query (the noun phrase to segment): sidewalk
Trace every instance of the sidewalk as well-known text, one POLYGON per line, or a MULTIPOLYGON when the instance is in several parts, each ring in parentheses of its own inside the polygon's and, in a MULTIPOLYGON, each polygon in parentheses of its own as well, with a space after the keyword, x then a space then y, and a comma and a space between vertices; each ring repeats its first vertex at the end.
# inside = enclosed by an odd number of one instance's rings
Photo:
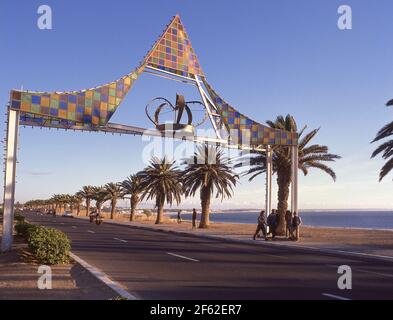
MULTIPOLYGON (((166 232, 174 232, 187 235, 191 235, 200 237, 233 241, 259 245, 283 246, 343 254, 371 257, 382 259, 393 260, 393 232, 388 230, 373 230, 341 228, 301 227, 301 240, 297 242, 289 241, 285 239, 266 242, 260 239, 256 241, 252 240, 252 236, 255 231, 255 226, 247 224, 223 223, 213 223, 209 229, 200 229, 192 230, 190 221, 183 221, 181 225, 169 219, 163 224, 155 226, 154 221, 138 221, 134 222, 120 221, 105 219, 105 223, 117 224, 166 232)), ((86 217, 78 217, 76 218, 87 219, 86 217)))
MULTIPOLYGON (((118 295, 104 284, 98 280, 79 264, 74 263, 63 265, 52 266, 52 290, 40 290, 37 286, 37 281, 41 275, 37 272, 39 265, 35 263, 27 250, 27 245, 16 236, 12 252, 0 253, 0 300, 106 300, 118 297, 118 295)), ((2 228, 0 224, 0 234, 2 228)))

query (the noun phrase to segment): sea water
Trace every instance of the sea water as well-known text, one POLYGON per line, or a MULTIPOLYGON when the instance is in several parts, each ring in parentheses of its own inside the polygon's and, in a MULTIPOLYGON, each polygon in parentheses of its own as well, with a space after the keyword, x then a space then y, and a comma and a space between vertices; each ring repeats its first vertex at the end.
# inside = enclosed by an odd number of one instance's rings
MULTIPOLYGON (((388 229, 393 230, 393 211, 363 211, 349 210, 341 211, 337 210, 321 211, 316 210, 314 211, 309 211, 299 212, 305 226, 330 227, 362 228, 369 229, 388 229)), ((239 211, 235 212, 222 212, 218 213, 212 212, 209 219, 213 222, 241 223, 250 224, 256 224, 259 213, 258 211, 239 211)), ((191 219, 191 214, 185 213, 181 217, 188 220, 191 219)))

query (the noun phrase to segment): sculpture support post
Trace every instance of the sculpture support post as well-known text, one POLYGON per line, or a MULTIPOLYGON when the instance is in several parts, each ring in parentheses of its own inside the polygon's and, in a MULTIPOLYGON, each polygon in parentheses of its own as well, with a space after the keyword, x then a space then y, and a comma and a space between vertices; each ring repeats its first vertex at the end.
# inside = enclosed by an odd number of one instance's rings
POLYGON ((195 82, 201 97, 204 105, 207 111, 209 118, 214 129, 216 134, 217 138, 221 139, 221 134, 212 114, 209 104, 206 98, 203 90, 200 83, 199 79, 197 75, 194 76, 195 82))
MULTIPOLYGON (((291 155, 292 159, 291 164, 292 162, 291 175, 291 209, 292 213, 296 212, 299 216, 298 207, 298 146, 296 145, 291 147, 291 155)), ((298 240, 300 236, 299 226, 296 231, 296 236, 298 240)))
POLYGON ((272 155, 271 146, 267 146, 266 149, 266 193, 265 206, 266 216, 270 215, 272 207, 272 155))
POLYGON ((11 250, 13 241, 13 231, 14 209, 15 179, 16 175, 17 149, 19 118, 19 112, 8 108, 8 113, 6 137, 5 173, 4 186, 3 220, 3 231, 1 247, 1 251, 4 252, 11 250))

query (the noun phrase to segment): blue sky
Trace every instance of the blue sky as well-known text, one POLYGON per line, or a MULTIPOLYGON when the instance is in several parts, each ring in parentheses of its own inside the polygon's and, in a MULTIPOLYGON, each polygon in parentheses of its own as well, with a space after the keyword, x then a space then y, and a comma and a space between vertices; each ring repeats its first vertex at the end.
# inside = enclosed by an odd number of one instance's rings
MULTIPOLYGON (((0 104, 3 108, 1 125, 4 130, 4 115, 10 89, 23 87, 30 90, 45 91, 77 90, 103 84, 118 78, 136 67, 175 14, 180 14, 209 83, 229 102, 244 113, 261 122, 281 114, 292 114, 300 126, 306 125, 310 128, 322 128, 314 142, 328 145, 331 151, 340 155, 344 158, 333 165, 338 177, 336 184, 325 174, 315 171, 300 179, 300 208, 391 208, 393 204, 391 175, 383 183, 378 183, 378 173, 383 161, 369 159, 374 146, 369 145, 379 128, 392 119, 393 111, 383 106, 393 95, 393 21, 391 17, 393 4, 390 0, 370 1, 277 0, 211 1, 200 0, 134 1, 119 0, 105 1, 43 1, 1 0, 0 7, 0 104), (337 8, 343 4, 351 5, 353 12, 353 30, 342 31, 337 28, 337 8), (43 4, 51 5, 53 12, 53 30, 38 30, 37 25, 37 8, 43 4)), ((33 198, 46 198, 55 193, 73 193, 86 184, 103 184, 110 181, 118 181, 143 168, 141 152, 146 143, 139 137, 96 134, 25 128, 21 130, 20 137, 16 197, 20 202, 33 198)), ((173 100, 176 92, 185 93, 188 98, 197 93, 164 80, 142 75, 111 121, 119 123, 145 125, 144 107, 151 98, 163 95, 173 100)), ((262 207, 264 202, 264 181, 261 177, 250 183, 243 178, 233 198, 223 203, 215 202, 214 206, 223 208, 244 207, 262 207)), ((185 202, 185 206, 199 204, 199 198, 185 202)))

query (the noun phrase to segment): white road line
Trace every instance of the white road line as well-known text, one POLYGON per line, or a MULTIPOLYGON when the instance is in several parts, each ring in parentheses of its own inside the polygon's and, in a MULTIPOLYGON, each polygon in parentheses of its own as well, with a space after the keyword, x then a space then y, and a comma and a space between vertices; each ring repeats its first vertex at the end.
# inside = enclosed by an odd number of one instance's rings
POLYGON ((62 222, 61 225, 62 225, 66 224, 62 222))
POLYGON ((128 241, 117 238, 112 238, 115 240, 125 243, 129 242, 128 241))
POLYGON ((173 253, 167 252, 167 254, 172 256, 180 258, 191 261, 196 262, 201 262, 198 260, 194 259, 180 255, 175 254, 173 253))
POLYGON ((87 232, 92 234, 96 234, 94 233, 96 232, 89 230, 87 232))
POLYGON ((77 227, 76 226, 72 226, 72 228, 76 229, 77 227))
POLYGON ((351 299, 343 297, 336 295, 325 293, 323 293, 322 296, 324 296, 338 300, 348 301, 351 300, 351 299))
POLYGON ((97 269, 85 261, 74 254, 70 252, 70 255, 75 261, 81 265, 86 269, 95 277, 101 281, 116 292, 121 296, 129 300, 137 300, 138 298, 134 295, 125 290, 119 283, 115 282, 109 278, 106 274, 97 269))

